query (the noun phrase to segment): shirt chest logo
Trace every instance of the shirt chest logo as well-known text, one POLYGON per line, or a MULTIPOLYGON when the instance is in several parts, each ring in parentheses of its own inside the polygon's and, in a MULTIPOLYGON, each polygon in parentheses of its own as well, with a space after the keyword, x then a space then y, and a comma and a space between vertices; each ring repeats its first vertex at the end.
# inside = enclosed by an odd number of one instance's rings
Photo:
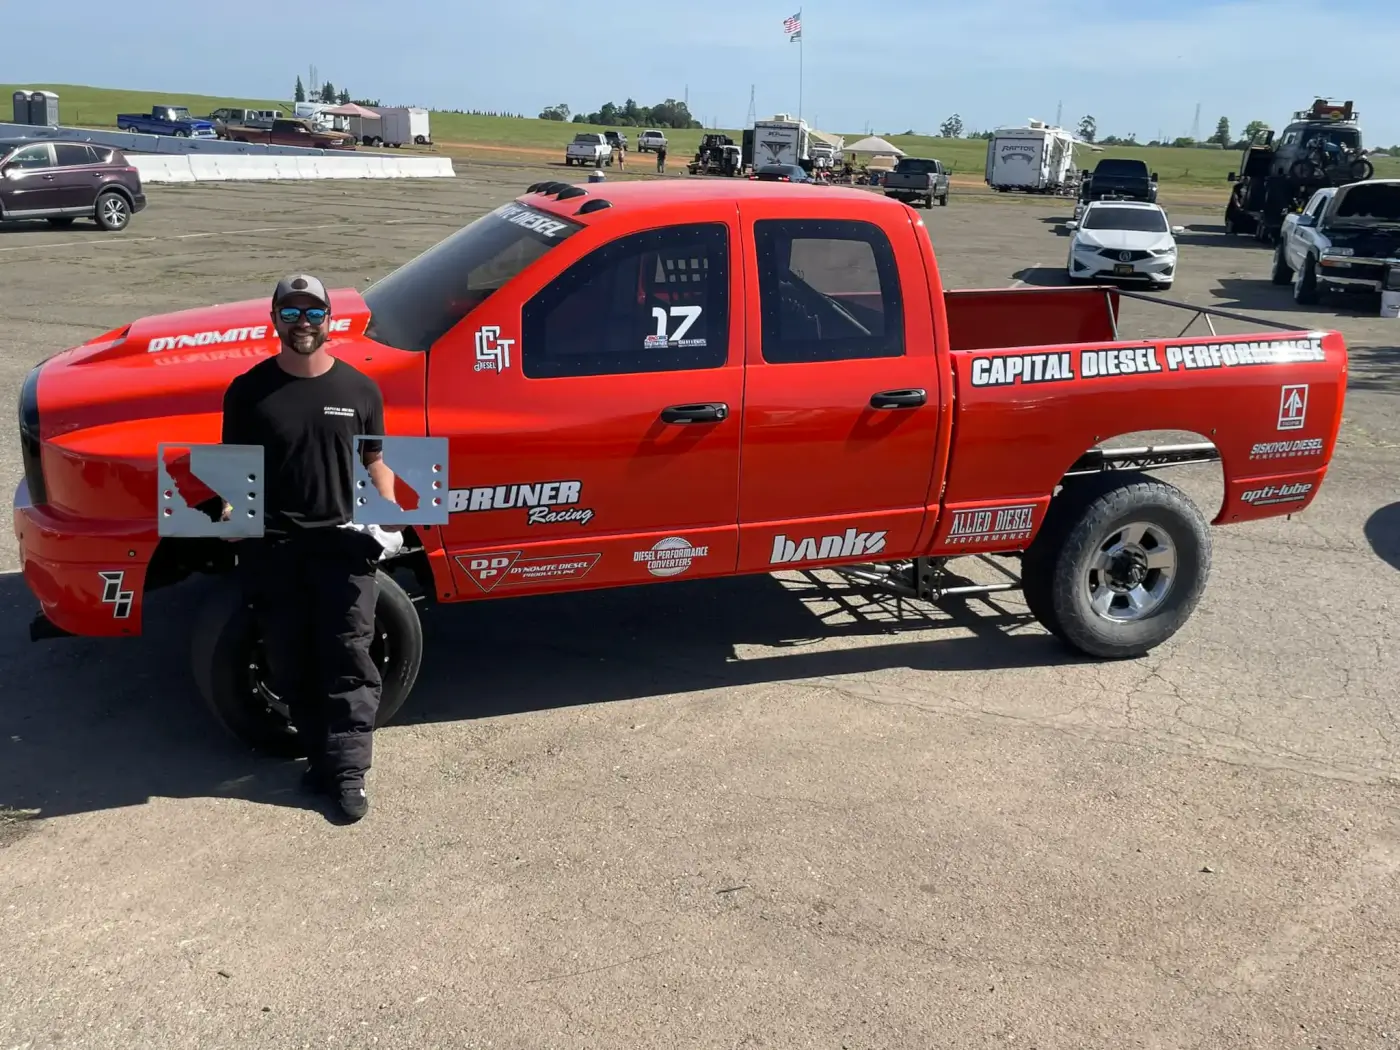
POLYGON ((330 416, 346 417, 353 418, 356 412, 351 408, 332 406, 324 406, 324 414, 330 416))

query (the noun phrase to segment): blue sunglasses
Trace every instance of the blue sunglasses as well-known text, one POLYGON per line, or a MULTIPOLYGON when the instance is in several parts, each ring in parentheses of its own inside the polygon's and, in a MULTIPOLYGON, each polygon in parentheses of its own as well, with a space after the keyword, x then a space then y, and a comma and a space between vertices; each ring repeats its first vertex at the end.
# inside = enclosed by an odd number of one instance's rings
POLYGON ((278 318, 285 324, 295 324, 304 316, 311 325, 318 326, 326 320, 329 310, 322 308, 279 307, 278 312, 278 318))

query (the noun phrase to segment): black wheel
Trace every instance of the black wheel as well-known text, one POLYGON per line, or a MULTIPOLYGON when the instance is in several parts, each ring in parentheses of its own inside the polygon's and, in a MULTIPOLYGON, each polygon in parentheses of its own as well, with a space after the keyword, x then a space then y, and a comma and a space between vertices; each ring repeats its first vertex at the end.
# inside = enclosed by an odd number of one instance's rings
POLYGON ((1353 181, 1364 181, 1370 179, 1374 173, 1374 166, 1369 160, 1362 158, 1352 162, 1349 168, 1349 172, 1350 176, 1353 181))
POLYGON ((939 199, 940 206, 946 207, 948 204, 948 194, 944 193, 939 199))
POLYGON ((1285 250, 1285 241, 1281 238, 1274 252, 1271 278, 1273 284, 1281 286, 1289 284, 1292 280, 1292 272, 1286 261, 1285 250))
POLYGON ((1311 305, 1317 303, 1319 296, 1316 268, 1316 260, 1309 254, 1294 276, 1293 283, 1293 300, 1300 305, 1311 305))
POLYGON ((66 228, 70 226, 75 222, 74 217, 52 217, 47 220, 50 225, 57 228, 66 228))
MULTIPOLYGON (((198 688, 207 706, 225 729, 252 748, 282 757, 302 757, 286 706, 266 684, 266 667, 253 619, 235 577, 220 582, 195 619, 191 644, 192 671, 198 688)), ((401 709, 417 679, 423 648, 422 628, 415 605, 400 585, 382 569, 377 575, 378 591, 374 640, 371 652, 380 670, 383 685, 375 726, 387 725, 401 709)))
POLYGON ((94 217, 99 227, 110 232, 115 232, 125 229, 131 218, 130 206, 124 195, 110 190, 99 195, 95 204, 94 217))
POLYGON ((1171 638, 1192 614, 1208 581, 1212 548, 1206 519, 1179 489, 1146 475, 1108 473, 1068 487, 1055 501, 1039 536, 1023 556, 1022 591, 1031 610, 1050 631, 1077 650, 1099 658, 1122 659, 1140 657, 1171 638))

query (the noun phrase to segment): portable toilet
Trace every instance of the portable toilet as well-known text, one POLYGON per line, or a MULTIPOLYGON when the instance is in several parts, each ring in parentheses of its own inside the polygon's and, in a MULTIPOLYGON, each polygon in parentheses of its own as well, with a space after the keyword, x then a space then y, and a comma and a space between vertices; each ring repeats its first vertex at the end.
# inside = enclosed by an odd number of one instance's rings
POLYGON ((53 92, 40 90, 31 92, 29 102, 29 123, 38 126, 59 126, 59 96, 53 92))
POLYGON ((13 124, 30 125, 30 94, 25 89, 13 92, 13 124))

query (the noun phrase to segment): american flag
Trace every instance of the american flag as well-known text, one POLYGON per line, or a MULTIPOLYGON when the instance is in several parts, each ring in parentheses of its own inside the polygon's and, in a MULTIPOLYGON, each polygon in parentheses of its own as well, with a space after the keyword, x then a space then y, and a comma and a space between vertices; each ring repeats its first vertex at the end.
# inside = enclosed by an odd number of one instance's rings
POLYGON ((801 30, 800 11, 798 13, 785 19, 783 24, 785 33, 791 35, 800 34, 801 30))

